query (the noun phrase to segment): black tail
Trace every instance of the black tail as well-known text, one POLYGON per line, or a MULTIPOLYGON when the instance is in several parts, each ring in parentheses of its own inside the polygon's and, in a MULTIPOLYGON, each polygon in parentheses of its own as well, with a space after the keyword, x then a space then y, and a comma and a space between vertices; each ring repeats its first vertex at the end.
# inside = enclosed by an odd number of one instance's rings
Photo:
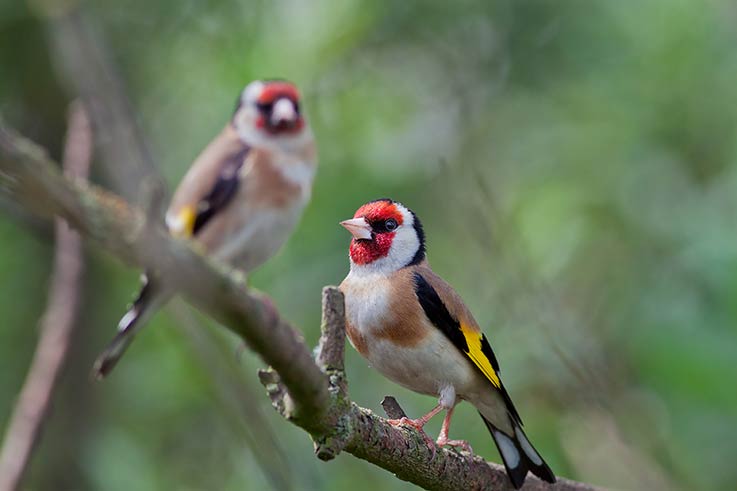
POLYGON ((156 298, 157 292, 148 276, 144 275, 143 279, 144 283, 132 305, 120 321, 118 325, 118 332, 106 349, 97 358, 93 366, 93 377, 98 380, 105 378, 113 369, 132 341, 136 332, 142 328, 147 319, 158 307, 160 303, 156 298))
POLYGON ((513 425, 514 435, 508 435, 497 428, 488 420, 481 415, 494 440, 501 457, 510 480, 515 488, 519 489, 524 483, 528 470, 543 480, 552 483, 556 482, 555 475, 526 437, 519 423, 514 418, 510 417, 513 425))

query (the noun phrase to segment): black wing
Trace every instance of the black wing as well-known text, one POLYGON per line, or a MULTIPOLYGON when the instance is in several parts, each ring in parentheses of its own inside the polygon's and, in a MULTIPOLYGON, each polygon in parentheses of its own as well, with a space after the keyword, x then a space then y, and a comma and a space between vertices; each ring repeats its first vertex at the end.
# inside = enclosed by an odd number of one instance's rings
POLYGON ((498 377, 499 365, 497 360, 485 335, 481 333, 464 331, 460 321, 451 314, 437 292, 420 273, 414 272, 415 293, 427 317, 433 325, 440 329, 453 344, 491 383, 494 388, 500 392, 510 414, 515 420, 521 424, 521 419, 508 393, 498 377), (469 346, 469 342, 476 343, 473 348, 469 346), (489 368, 493 372, 489 374, 489 368), (484 362, 485 357, 488 362, 484 362))
POLYGON ((212 189, 198 204, 192 232, 194 236, 208 223, 210 219, 225 208, 233 198, 237 192, 239 185, 239 173, 244 163, 249 148, 247 147, 229 158, 222 167, 221 172, 212 189))

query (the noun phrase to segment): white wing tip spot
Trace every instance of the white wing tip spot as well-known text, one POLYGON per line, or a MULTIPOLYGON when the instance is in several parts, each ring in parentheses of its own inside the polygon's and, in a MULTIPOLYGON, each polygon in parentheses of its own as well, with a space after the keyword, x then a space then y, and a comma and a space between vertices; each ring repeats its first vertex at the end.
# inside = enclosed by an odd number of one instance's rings
POLYGON ((543 461, 539 455, 529 442, 524 434, 518 426, 515 426, 515 433, 520 445, 527 456, 535 465, 542 465, 543 461))
POLYGON ((495 431, 494 435, 499 446, 500 451, 507 465, 511 468, 516 468, 520 463, 520 454, 512 439, 500 431, 495 431))

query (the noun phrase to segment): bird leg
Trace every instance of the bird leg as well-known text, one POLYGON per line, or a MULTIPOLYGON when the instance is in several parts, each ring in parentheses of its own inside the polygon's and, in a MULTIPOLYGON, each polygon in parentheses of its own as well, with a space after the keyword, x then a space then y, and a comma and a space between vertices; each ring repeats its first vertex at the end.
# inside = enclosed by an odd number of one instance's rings
POLYGON ((454 406, 448 409, 443 421, 440 434, 436 442, 437 447, 449 446, 460 447, 469 453, 471 457, 469 458, 473 459, 473 451, 469 443, 463 440, 450 440, 448 437, 451 418, 454 410, 454 406))
POLYGON ((430 419, 444 409, 442 405, 439 404, 425 415, 417 419, 412 419, 405 417, 397 419, 388 419, 387 422, 394 426, 401 426, 399 425, 409 426, 418 430, 428 446, 432 450, 434 459, 436 449, 436 445, 424 430, 424 427, 430 419))

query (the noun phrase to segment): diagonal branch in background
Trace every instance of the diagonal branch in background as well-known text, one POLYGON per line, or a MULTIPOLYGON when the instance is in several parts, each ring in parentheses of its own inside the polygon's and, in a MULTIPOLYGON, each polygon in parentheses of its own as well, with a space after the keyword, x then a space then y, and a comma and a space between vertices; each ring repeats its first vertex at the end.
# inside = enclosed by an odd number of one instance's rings
MULTIPOLYGON (((273 402, 284 416, 310 433, 315 443, 319 458, 328 459, 343 450, 394 473, 400 478, 431 490, 482 489, 509 490, 511 486, 502 467, 484 462, 479 456, 472 460, 452 450, 440 449, 435 458, 417 431, 391 426, 382 418, 350 402, 347 396, 342 357, 343 334, 342 295, 334 289, 326 290, 324 332, 316 363, 299 333, 287 323, 254 292, 247 290, 240 276, 197 253, 187 243, 171 238, 163 229, 146 225, 142 212, 131 208, 122 200, 81 182, 72 182, 60 175, 54 164, 39 147, 17 135, 0 122, 0 185, 26 206, 45 216, 58 214, 79 230, 82 235, 96 242, 121 260, 142 268, 156 268, 191 303, 243 338, 251 349, 273 368, 261 375, 273 402)), ((562 479, 554 487, 529 476, 523 489, 594 490, 592 486, 562 479)))
MULTIPOLYGON (((56 239, 54 261, 47 309, 41 320, 39 339, 30 369, 9 422, 0 455, 0 491, 12 491, 18 489, 23 478, 51 404, 55 388, 64 365, 75 325, 80 298, 81 285, 84 268, 81 239, 61 218, 55 220, 55 235, 56 239)), ((69 177, 83 179, 87 177, 92 155, 92 137, 87 113, 79 101, 70 105, 69 120, 63 160, 65 172, 69 177)))
POLYGON ((134 111, 123 80, 118 71, 105 39, 94 22, 86 13, 82 1, 59 1, 33 2, 34 9, 46 22, 54 66, 72 97, 80 98, 88 109, 100 155, 107 164, 104 168, 113 189, 132 203, 140 202, 139 183, 159 176, 145 138, 136 120, 134 111))
POLYGON ((190 307, 177 300, 166 308, 179 327, 184 331, 194 357, 203 369, 209 371, 213 396, 220 406, 223 413, 227 415, 235 432, 234 437, 239 443, 245 443, 254 459, 258 463, 275 490, 294 489, 294 478, 290 470, 288 458, 277 441, 270 424, 263 412, 264 408, 259 404, 255 404, 253 400, 259 389, 256 382, 245 376, 236 356, 233 356, 232 346, 214 332, 203 322, 196 318, 190 307))

